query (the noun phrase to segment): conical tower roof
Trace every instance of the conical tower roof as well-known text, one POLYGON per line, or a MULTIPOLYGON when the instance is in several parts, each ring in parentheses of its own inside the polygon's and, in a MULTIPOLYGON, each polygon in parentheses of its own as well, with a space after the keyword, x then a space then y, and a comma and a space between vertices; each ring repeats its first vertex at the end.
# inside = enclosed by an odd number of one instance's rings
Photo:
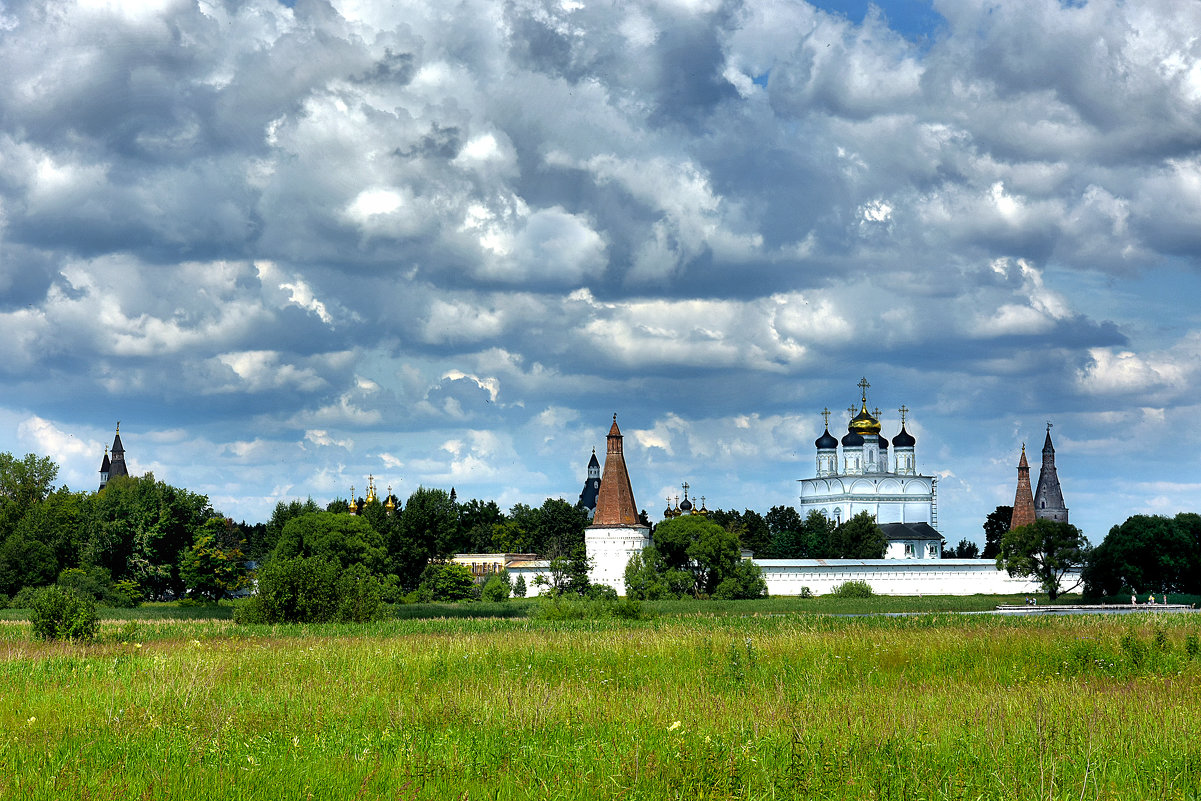
POLYGON ((119 423, 118 421, 114 441, 111 449, 111 459, 109 471, 110 477, 123 476, 128 476, 128 471, 127 466, 125 461, 124 450, 119 431, 119 423))
POLYGON ((623 453, 623 439, 614 414, 613 423, 607 438, 607 451, 592 526, 641 526, 623 453))
POLYGON ((1055 463, 1055 452, 1050 435, 1051 424, 1048 423, 1045 441, 1042 452, 1042 463, 1039 477, 1033 500, 1036 517, 1067 522, 1068 515, 1055 463))
POLYGON ((1018 481, 1009 529, 1012 530, 1018 527, 1035 523, 1035 508, 1033 496, 1031 491, 1030 470, 1023 443, 1022 451, 1018 467, 1018 481))

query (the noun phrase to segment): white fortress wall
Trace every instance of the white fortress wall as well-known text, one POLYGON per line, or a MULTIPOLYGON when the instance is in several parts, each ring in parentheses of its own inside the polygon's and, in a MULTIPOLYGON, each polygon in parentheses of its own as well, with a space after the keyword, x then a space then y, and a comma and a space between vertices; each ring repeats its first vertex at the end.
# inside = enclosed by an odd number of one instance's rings
MULTIPOLYGON (((801 595, 803 586, 816 595, 827 594, 846 581, 863 581, 868 583, 876 594, 895 595, 1040 594, 1041 590, 1036 580, 1012 578, 1003 570, 998 570, 992 560, 972 559, 938 559, 816 560, 756 559, 755 563, 760 567, 770 595, 787 596, 801 595)), ((1079 578, 1079 572, 1068 575, 1062 583, 1063 591, 1069 591, 1079 578)))

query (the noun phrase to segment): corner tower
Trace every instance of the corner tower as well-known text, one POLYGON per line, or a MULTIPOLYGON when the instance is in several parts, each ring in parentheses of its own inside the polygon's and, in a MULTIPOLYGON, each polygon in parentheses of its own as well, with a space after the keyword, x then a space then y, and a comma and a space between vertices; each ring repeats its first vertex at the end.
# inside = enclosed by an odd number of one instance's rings
POLYGON ((104 489, 111 478, 119 476, 129 476, 125 458, 125 453, 119 431, 119 422, 118 420, 114 441, 110 450, 106 451, 100 470, 101 478, 99 489, 104 489))
POLYGON ((1042 452, 1042 463, 1036 490, 1033 499, 1035 519, 1047 519, 1064 523, 1068 523, 1068 510, 1065 504, 1055 464, 1055 452, 1050 435, 1052 424, 1048 421, 1045 441, 1042 452))
POLYGON ((597 496, 593 522, 584 533, 587 556, 594 562, 589 577, 590 581, 607 585, 624 595, 624 573, 626 565, 632 555, 651 545, 650 529, 640 521, 623 452, 623 439, 614 414, 612 425, 607 437, 606 458, 597 496))
POLYGON ((1035 505, 1031 490, 1030 475, 1030 470, 1023 443, 1021 455, 1018 467, 1018 479, 1009 530, 1031 524, 1035 521, 1035 505))

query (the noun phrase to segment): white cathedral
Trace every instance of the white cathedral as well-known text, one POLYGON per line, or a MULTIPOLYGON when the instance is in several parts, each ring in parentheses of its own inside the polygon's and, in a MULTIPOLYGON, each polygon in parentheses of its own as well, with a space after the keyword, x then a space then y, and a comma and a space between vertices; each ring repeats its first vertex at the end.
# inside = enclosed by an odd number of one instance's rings
POLYGON ((813 511, 820 511, 837 524, 841 523, 862 512, 868 512, 884 532, 889 541, 885 559, 941 559, 942 538, 936 527, 936 477, 917 474, 914 437, 905 429, 907 409, 901 406, 901 430, 892 440, 892 457, 887 439, 880 434, 879 409, 870 414, 867 407, 867 389, 870 385, 865 378, 858 383, 862 391, 859 412, 852 406, 847 411, 852 414, 847 433, 841 440, 841 462, 838 441, 829 431, 829 409, 824 410, 825 430, 816 441, 816 477, 800 480, 799 512, 803 518, 813 511))

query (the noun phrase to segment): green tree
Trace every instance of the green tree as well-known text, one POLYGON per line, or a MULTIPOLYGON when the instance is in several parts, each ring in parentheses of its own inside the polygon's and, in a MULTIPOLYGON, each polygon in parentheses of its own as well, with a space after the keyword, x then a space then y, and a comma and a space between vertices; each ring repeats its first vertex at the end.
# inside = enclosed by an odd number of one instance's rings
POLYGON ((49 640, 67 639, 81 641, 94 640, 98 627, 98 619, 95 602, 87 597, 56 586, 50 586, 37 591, 31 604, 31 619, 33 635, 40 639, 49 640))
POLYGON ((740 559, 739 541, 735 534, 700 515, 687 515, 661 522, 654 530, 654 546, 662 561, 655 566, 662 569, 664 578, 671 585, 678 586, 680 574, 691 577, 689 592, 695 595, 711 595, 719 584, 732 574, 740 559))
POLYGON ((1075 584, 1065 589, 1061 586, 1068 573, 1083 566, 1087 561, 1089 550, 1087 539, 1076 527, 1066 523, 1039 518, 1034 523, 1008 531, 1003 537, 996 563, 999 569, 1005 569, 1009 575, 1035 578, 1052 601, 1062 593, 1075 588, 1075 584))
POLYGON ((762 576, 760 568, 750 559, 740 559, 731 573, 718 584, 713 593, 712 597, 719 600, 742 600, 759 598, 767 595, 767 586, 762 576))
POLYGON ((264 559, 274 551, 284 527, 289 520, 303 515, 322 511, 313 498, 309 497, 303 501, 298 499, 277 502, 270 518, 256 538, 247 537, 246 553, 249 558, 260 561, 264 559))
POLYGON ((836 527, 831 538, 833 558, 860 559, 877 559, 882 558, 887 547, 887 539, 869 512, 864 511, 857 514, 836 527))
POLYGON ((241 624, 364 622, 382 617, 383 612, 380 601, 382 590, 379 580, 360 563, 344 569, 336 561, 320 556, 288 559, 272 559, 257 571, 257 592, 235 611, 235 621, 241 624))
POLYGON ((484 584, 481 593, 481 600, 494 603, 507 601, 512 591, 506 575, 498 573, 490 576, 484 584))
POLYGON ((92 496, 88 535, 81 562, 106 568, 116 581, 127 579, 135 582, 152 598, 182 594, 184 587, 179 571, 184 551, 191 547, 196 529, 215 514, 206 497, 156 480, 151 472, 140 477, 118 476, 110 480, 105 489, 92 496))
POLYGON ((422 572, 432 559, 447 557, 458 530, 458 510, 448 493, 442 490, 420 487, 408 497, 400 516, 399 525, 395 527, 394 539, 387 543, 392 570, 406 588, 419 584, 422 572))
POLYGON ((513 585, 513 597, 522 598, 526 597, 527 591, 527 586, 525 580, 524 575, 519 575, 513 585))
POLYGON ((948 547, 944 547, 942 554, 942 558, 967 559, 974 559, 979 557, 979 546, 964 537, 954 548, 948 547))
POLYGON ((238 527, 230 520, 219 518, 211 518, 197 531, 192 547, 185 552, 180 569, 181 576, 191 596, 212 601, 219 601, 247 584, 248 578, 245 566, 245 557, 241 549, 243 543, 238 527))
POLYGON ((571 555, 579 546, 584 546, 585 530, 589 524, 586 510, 560 499, 547 498, 537 512, 535 527, 535 552, 551 556, 571 555))
POLYGON ((763 555, 772 558, 786 558, 791 559, 804 558, 804 549, 803 536, 804 522, 794 507, 779 505, 771 508, 764 518, 770 534, 770 545, 763 555))
POLYGON ((495 501, 482 501, 478 499, 474 499, 458 504, 458 527, 457 544, 453 552, 466 552, 479 553, 488 552, 492 547, 493 528, 504 521, 505 516, 495 501))
POLYGON ((812 510, 806 516, 802 527, 803 558, 814 559, 833 558, 833 543, 836 526, 835 522, 819 510, 812 510))
POLYGON ((53 484, 58 472, 58 465, 48 457, 40 457, 31 453, 18 460, 10 452, 1 452, 0 457, 0 539, 6 537, 33 505, 42 502, 53 490, 53 484))
POLYGON ((981 557, 987 559, 995 559, 1000 551, 1000 544, 1004 535, 1009 529, 1013 510, 1013 506, 997 506, 995 510, 988 515, 983 525, 985 536, 985 545, 981 557))
POLYGON ((474 577, 467 566, 455 563, 431 563, 424 568, 419 582, 418 593, 422 600, 440 602, 451 602, 469 599, 473 596, 475 586, 474 577))
POLYGON ((1110 596, 1131 592, 1142 593, 1154 591, 1191 592, 1197 585, 1196 575, 1201 565, 1201 554, 1195 541, 1186 527, 1175 520, 1161 516, 1135 515, 1119 525, 1112 527, 1100 545, 1091 551, 1082 575, 1087 595, 1110 596))
POLYGON ((526 504, 520 503, 514 505, 504 519, 492 525, 492 548, 495 552, 506 553, 535 553, 537 548, 537 534, 539 523, 538 510, 526 504))
POLYGON ((382 536, 362 517, 325 512, 311 512, 289 520, 284 526, 272 557, 285 560, 303 557, 317 557, 335 562, 343 569, 359 563, 371 573, 380 574, 387 564, 387 554, 382 536))

